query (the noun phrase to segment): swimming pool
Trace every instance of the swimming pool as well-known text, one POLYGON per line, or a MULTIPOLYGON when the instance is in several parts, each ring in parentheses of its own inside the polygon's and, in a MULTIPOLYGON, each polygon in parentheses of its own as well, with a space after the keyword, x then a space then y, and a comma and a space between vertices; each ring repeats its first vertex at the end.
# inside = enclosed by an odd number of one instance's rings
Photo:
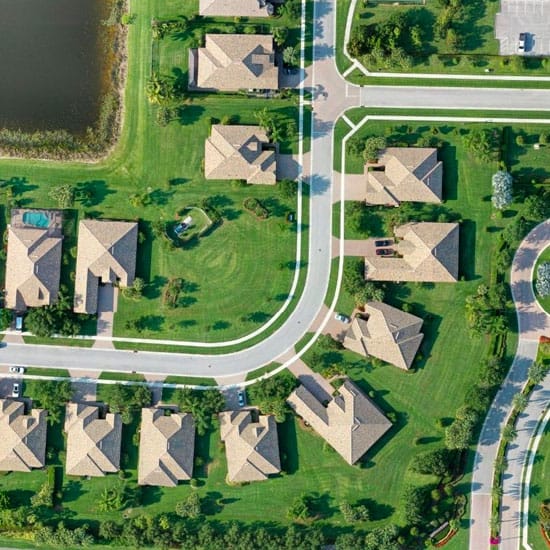
POLYGON ((24 212, 22 218, 24 224, 33 226, 41 228, 46 228, 49 226, 50 222, 49 216, 43 212, 24 212))

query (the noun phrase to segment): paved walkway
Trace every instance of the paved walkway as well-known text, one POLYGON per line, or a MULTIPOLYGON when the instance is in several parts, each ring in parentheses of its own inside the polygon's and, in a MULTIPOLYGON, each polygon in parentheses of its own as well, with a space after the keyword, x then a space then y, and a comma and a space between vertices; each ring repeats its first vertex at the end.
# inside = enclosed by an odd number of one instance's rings
MULTIPOLYGON (((518 319, 519 341, 514 360, 507 376, 495 398, 483 426, 476 451, 472 481, 470 545, 471 550, 489 550, 491 505, 491 493, 494 463, 502 430, 511 410, 513 397, 521 390, 527 379, 527 371, 536 356, 539 336, 545 334, 550 335, 550 317, 538 306, 532 288, 532 272, 538 256, 550 243, 550 219, 538 226, 522 241, 513 261, 511 273, 511 289, 518 319)), ((519 546, 519 502, 517 489, 521 483, 521 472, 520 459, 517 455, 504 474, 505 478, 502 515, 502 550, 516 550, 519 546)), ((525 432, 517 442, 519 449, 523 454, 527 447, 521 447, 530 439, 527 426, 525 432)), ((531 417, 531 422, 526 424, 532 429, 536 419, 531 417)))

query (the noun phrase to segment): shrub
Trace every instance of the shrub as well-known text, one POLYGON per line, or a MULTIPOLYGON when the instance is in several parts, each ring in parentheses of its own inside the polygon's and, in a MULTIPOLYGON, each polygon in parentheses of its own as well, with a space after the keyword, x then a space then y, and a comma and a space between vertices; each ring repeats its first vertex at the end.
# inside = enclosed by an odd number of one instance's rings
POLYGON ((540 296, 545 297, 550 295, 550 262, 543 262, 538 266, 537 271, 537 277, 535 285, 537 291, 540 296))

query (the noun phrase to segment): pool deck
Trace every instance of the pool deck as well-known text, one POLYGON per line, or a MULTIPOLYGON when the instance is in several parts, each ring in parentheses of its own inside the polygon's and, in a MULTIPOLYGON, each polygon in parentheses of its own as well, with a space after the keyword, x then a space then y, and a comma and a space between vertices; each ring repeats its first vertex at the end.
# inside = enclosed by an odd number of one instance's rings
POLYGON ((62 232, 62 221, 63 219, 62 212, 58 210, 42 209, 12 209, 11 214, 11 220, 10 225, 14 228, 25 228, 42 229, 47 230, 50 236, 61 236, 62 232), (26 213, 43 214, 49 219, 49 225, 46 227, 40 227, 24 222, 23 218, 26 213))

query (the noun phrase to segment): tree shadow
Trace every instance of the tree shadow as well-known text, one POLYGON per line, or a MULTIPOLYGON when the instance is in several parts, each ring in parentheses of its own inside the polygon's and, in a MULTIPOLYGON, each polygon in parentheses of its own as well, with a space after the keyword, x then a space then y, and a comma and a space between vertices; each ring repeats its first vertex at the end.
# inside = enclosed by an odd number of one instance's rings
POLYGON ((223 510, 223 505, 221 502, 223 497, 222 493, 215 491, 208 491, 203 498, 201 505, 202 510, 205 515, 215 515, 219 513, 223 510))
POLYGON ((146 485, 142 486, 141 493, 141 502, 142 506, 146 506, 152 504, 160 502, 163 494, 161 488, 156 486, 150 486, 146 485))
POLYGON ((335 506, 331 506, 334 499, 329 493, 313 493, 311 496, 310 506, 311 504, 311 511, 313 515, 323 518, 328 518, 332 516, 338 510, 335 506))
POLYGON ((141 316, 139 319, 139 323, 140 323, 144 330, 147 330, 156 332, 161 330, 165 320, 164 316, 150 314, 150 315, 141 316))
POLYGON ((198 121, 202 116, 206 108, 198 105, 185 105, 178 111, 179 121, 180 124, 185 126, 192 125, 198 121))
POLYGON ((82 481, 75 479, 68 478, 63 486, 62 491, 63 496, 62 498, 63 502, 70 502, 78 500, 82 495, 88 492, 83 489, 82 481))
POLYGON ((280 448, 281 464, 282 471, 286 472, 289 476, 293 474, 299 469, 299 457, 297 447, 296 420, 294 416, 290 414, 287 414, 283 423, 277 424, 278 436, 280 448))
POLYGON ((160 189, 156 189, 150 193, 149 196, 153 204, 159 206, 163 206, 169 203, 172 198, 174 194, 174 191, 167 191, 160 189))
POLYGON ((359 499, 356 504, 365 506, 369 511, 370 521, 378 521, 386 519, 390 517, 394 514, 395 510, 393 506, 386 504, 379 503, 370 498, 359 499))
POLYGON ((231 327, 231 323, 227 321, 218 320, 220 321, 216 321, 212 326, 212 329, 216 331, 223 330, 227 329, 231 327))
POLYGON ((108 195, 117 193, 116 191, 109 189, 109 188, 104 180, 93 180, 89 181, 77 183, 76 188, 76 194, 77 200, 86 208, 93 207, 103 202, 108 195))
POLYGON ((207 477, 209 464, 212 462, 212 458, 210 449, 211 431, 209 430, 203 436, 196 433, 195 440, 195 460, 193 474, 195 478, 203 479, 207 477))
POLYGON ((477 226, 476 222, 472 220, 463 220, 459 227, 459 273, 467 280, 473 280, 479 277, 475 273, 476 230, 477 226))

